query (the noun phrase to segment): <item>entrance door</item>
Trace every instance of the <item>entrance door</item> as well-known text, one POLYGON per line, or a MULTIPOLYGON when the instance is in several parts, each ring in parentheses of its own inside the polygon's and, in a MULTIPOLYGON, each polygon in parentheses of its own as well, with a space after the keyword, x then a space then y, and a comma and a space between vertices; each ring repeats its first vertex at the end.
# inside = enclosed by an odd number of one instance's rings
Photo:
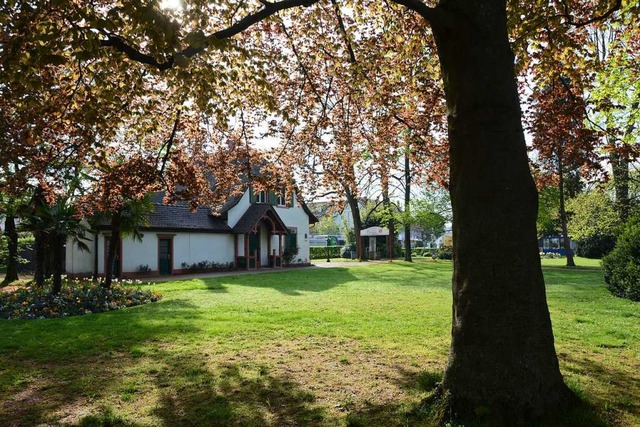
POLYGON ((167 275, 171 274, 171 252, 172 239, 159 239, 159 255, 158 262, 159 274, 163 275, 167 275))
POLYGON ((256 258, 250 263, 250 268, 258 268, 258 260, 260 260, 260 232, 254 233, 249 234, 249 256, 252 257, 256 254, 256 258))

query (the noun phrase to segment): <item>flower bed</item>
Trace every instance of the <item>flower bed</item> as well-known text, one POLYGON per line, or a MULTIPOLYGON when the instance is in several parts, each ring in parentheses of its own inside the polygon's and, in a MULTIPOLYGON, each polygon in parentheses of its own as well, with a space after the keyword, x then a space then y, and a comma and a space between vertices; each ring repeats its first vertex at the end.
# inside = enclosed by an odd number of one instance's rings
POLYGON ((138 285, 142 282, 129 280, 121 282, 114 282, 109 290, 100 285, 84 281, 65 281, 60 294, 55 296, 50 293, 50 285, 48 284, 41 288, 31 286, 18 289, 12 292, 0 293, 0 319, 37 319, 63 317, 96 313, 130 307, 160 300, 162 295, 157 292, 142 290, 138 288, 129 287, 128 285, 138 285))

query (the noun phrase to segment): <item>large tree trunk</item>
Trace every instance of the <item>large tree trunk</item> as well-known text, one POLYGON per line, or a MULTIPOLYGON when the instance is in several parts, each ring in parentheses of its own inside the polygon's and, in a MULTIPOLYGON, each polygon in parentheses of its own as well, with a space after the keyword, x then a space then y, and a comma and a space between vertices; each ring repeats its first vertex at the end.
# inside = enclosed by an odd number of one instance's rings
POLYGON ((13 215, 7 214, 5 220, 5 234, 7 237, 7 250, 8 248, 6 271, 5 277, 2 284, 8 284, 18 280, 18 234, 16 229, 15 218, 13 215))
POLYGON ((566 267, 576 267, 570 244, 570 240, 568 234, 568 220, 565 205, 565 195, 564 174, 563 159, 561 154, 558 154, 558 165, 559 179, 558 183, 559 195, 559 210, 562 233, 563 245, 566 255, 566 267))
POLYGON ((530 425, 532 421, 573 401, 573 395, 563 381, 556 354, 536 238, 537 192, 529 169, 514 69, 514 59, 507 39, 505 3, 500 1, 476 1, 450 0, 437 8, 443 18, 431 21, 439 53, 447 101, 451 167, 450 189, 453 212, 454 259, 452 340, 448 362, 441 387, 453 417, 460 419, 485 418, 490 425, 530 425))
POLYGON ((410 143, 407 143, 404 160, 405 166, 404 170, 405 184, 404 204, 405 210, 404 237, 405 261, 412 262, 411 245, 411 224, 410 220, 411 210, 410 205, 411 199, 411 195, 410 191, 411 187, 410 143))

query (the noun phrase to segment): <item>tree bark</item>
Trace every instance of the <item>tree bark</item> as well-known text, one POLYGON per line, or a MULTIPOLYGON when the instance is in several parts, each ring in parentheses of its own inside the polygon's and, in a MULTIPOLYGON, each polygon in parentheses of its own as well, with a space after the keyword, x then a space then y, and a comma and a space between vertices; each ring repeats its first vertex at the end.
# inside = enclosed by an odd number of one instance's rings
POLYGON ((93 272, 92 281, 94 282, 98 282, 99 273, 98 272, 99 268, 98 255, 99 242, 98 244, 99 238, 99 232, 98 234, 97 232, 93 234, 94 239, 93 244, 93 272))
POLYGON ((2 284, 8 284, 18 280, 18 234, 16 229, 15 216, 7 214, 5 220, 5 234, 7 237, 7 245, 8 253, 6 271, 5 277, 2 284))
POLYGON ((491 0, 475 1, 451 0, 440 4, 436 9, 441 19, 431 21, 439 53, 448 111, 448 130, 450 145, 450 190, 453 213, 454 260, 452 342, 441 388, 452 418, 482 420, 490 425, 531 425, 532 421, 574 402, 574 397, 563 381, 555 351, 550 317, 547 305, 536 236, 537 192, 529 169, 514 69, 514 58, 508 42, 505 3, 491 0))
POLYGON ((410 143, 407 143, 404 161, 405 165, 404 169, 405 187, 404 201, 405 213, 404 236, 405 255, 404 259, 408 262, 412 262, 411 245, 411 224, 410 220, 411 210, 410 204, 411 200, 411 195, 410 191, 411 187, 410 143))
POLYGON ((570 240, 568 234, 568 220, 565 205, 565 186, 564 175, 563 158, 560 152, 558 155, 558 167, 559 179, 558 183, 559 195, 559 210, 562 233, 563 246, 566 254, 566 267, 574 267, 576 266, 570 244, 570 240))
POLYGON ((358 203, 356 199, 348 188, 346 188, 345 193, 351 212, 354 225, 354 231, 356 242, 356 251, 358 259, 362 260, 363 256, 362 247, 362 243, 361 239, 360 234, 362 227, 359 208, 358 203))
POLYGON ((117 212, 112 214, 111 223, 111 234, 109 242, 109 248, 107 256, 107 262, 105 274, 105 280, 102 287, 110 288, 112 283, 114 265, 115 267, 116 257, 120 243, 121 225, 121 212, 117 212))
POLYGON ((35 260, 34 279, 36 286, 40 287, 44 286, 45 274, 45 264, 46 252, 48 244, 48 234, 42 230, 38 230, 34 232, 35 244, 35 260))

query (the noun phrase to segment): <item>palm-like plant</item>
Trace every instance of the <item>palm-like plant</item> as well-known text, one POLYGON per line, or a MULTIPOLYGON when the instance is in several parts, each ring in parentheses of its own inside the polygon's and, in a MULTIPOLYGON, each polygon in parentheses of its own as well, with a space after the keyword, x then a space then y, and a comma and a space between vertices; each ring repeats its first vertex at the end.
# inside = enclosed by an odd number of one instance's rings
POLYGON ((45 253, 49 252, 52 257, 52 272, 53 280, 52 293, 57 295, 60 291, 62 284, 62 253, 65 243, 69 238, 80 250, 91 251, 85 242, 89 240, 85 235, 90 232, 89 226, 80 217, 75 206, 66 198, 58 198, 55 205, 50 206, 35 196, 32 202, 22 215, 24 221, 19 225, 22 230, 32 232, 36 238, 36 273, 35 278, 36 284, 42 285, 44 280, 44 267, 45 253))
POLYGON ((148 224, 150 214, 153 210, 153 204, 149 196, 146 196, 141 199, 135 200, 129 203, 124 207, 114 212, 109 213, 110 218, 111 232, 107 256, 107 268, 105 272, 105 279, 103 286, 108 289, 111 286, 118 247, 123 236, 130 236, 139 241, 142 241, 142 235, 139 230, 139 227, 148 224))

